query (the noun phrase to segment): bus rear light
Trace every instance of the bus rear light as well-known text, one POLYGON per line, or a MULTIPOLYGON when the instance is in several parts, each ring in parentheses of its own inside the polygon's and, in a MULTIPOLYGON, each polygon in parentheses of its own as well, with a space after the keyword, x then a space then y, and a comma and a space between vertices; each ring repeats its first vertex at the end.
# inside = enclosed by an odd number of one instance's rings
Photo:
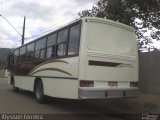
POLYGON ((138 87, 139 83, 137 82, 130 82, 130 87, 138 87))
POLYGON ((94 87, 94 81, 82 80, 80 80, 80 87, 94 87))
POLYGON ((118 82, 116 81, 109 81, 108 84, 108 86, 118 86, 118 82))

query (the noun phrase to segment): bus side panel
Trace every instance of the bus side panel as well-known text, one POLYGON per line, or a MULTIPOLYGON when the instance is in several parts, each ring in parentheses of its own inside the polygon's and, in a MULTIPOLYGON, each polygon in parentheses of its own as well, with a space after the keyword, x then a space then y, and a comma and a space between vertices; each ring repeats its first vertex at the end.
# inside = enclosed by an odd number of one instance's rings
POLYGON ((52 78, 56 77, 63 78, 78 78, 78 71, 79 57, 75 56, 77 57, 73 57, 58 59, 56 59, 52 61, 51 59, 51 61, 47 61, 43 63, 42 63, 34 68, 29 74, 31 76, 48 77, 52 78))
MULTIPOLYGON (((68 79, 64 79, 48 78, 41 78, 43 83, 44 89, 44 94, 52 97, 62 98, 77 99, 78 99, 78 89, 79 81, 75 79, 76 80, 68 79)), ((33 92, 34 84, 35 77, 28 77, 14 76, 15 78, 15 86, 22 89, 26 90, 31 91, 33 92)))
POLYGON ((36 68, 29 74, 35 76, 40 77, 43 82, 44 88, 44 94, 49 96, 62 98, 66 98, 77 99, 78 97, 78 73, 79 61, 79 57, 77 56, 73 57, 58 59, 51 61, 43 63, 36 67, 36 68))
POLYGON ((33 91, 34 85, 34 83, 35 77, 31 77, 19 76, 14 76, 15 86, 22 89, 30 91, 33 91))
POLYGON ((78 84, 79 84, 78 80, 63 79, 49 78, 43 78, 42 81, 43 79, 44 90, 44 94, 52 97, 62 98, 77 99, 78 99, 78 84))

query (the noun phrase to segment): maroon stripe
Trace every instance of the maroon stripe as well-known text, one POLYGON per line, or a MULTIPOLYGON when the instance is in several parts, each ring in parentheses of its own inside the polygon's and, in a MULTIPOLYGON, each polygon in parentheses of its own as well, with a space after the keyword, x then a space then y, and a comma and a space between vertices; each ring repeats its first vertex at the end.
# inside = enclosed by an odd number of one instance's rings
POLYGON ((49 70, 52 71, 56 71, 67 74, 67 75, 71 76, 73 75, 63 70, 56 68, 43 68, 45 69, 41 69, 34 72, 29 75, 31 76, 36 73, 49 70))
POLYGON ((28 74, 30 74, 34 71, 39 67, 46 64, 56 62, 64 63, 69 64, 69 63, 63 60, 48 60, 50 61, 46 61, 38 65, 31 70, 28 74))
POLYGON ((89 65, 98 66, 102 66, 113 67, 117 67, 123 63, 108 62, 100 61, 95 61, 89 60, 89 64, 88 62, 89 65))

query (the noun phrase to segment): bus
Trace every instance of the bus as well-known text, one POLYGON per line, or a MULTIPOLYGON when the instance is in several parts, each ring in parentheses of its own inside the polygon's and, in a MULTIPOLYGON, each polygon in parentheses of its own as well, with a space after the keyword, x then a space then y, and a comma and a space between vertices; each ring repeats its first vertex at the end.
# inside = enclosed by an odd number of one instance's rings
POLYGON ((21 89, 34 92, 36 99, 39 103, 43 103, 45 96, 56 97, 54 98, 77 99, 97 99, 118 98, 122 98, 135 97, 139 95, 138 78, 138 52, 135 32, 134 29, 126 25, 106 19, 94 17, 83 17, 41 37, 17 48, 12 51, 9 58, 9 64, 10 72, 9 83, 15 91, 21 89))

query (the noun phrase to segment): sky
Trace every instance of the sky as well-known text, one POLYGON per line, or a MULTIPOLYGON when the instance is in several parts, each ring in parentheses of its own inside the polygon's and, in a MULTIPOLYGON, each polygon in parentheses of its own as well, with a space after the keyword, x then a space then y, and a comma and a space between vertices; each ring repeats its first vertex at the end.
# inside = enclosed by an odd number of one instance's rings
POLYGON ((38 37, 44 33, 49 30, 56 29, 61 26, 78 18, 78 13, 82 11, 82 10, 91 9, 93 5, 97 4, 97 0, 0 0, 1 4, 0 5, 0 15, 0 48, 13 48, 17 47, 21 45, 21 37, 12 27, 7 21, 8 20, 21 35, 23 26, 24 16, 26 16, 25 40, 25 43, 31 41, 37 37, 38 37))

